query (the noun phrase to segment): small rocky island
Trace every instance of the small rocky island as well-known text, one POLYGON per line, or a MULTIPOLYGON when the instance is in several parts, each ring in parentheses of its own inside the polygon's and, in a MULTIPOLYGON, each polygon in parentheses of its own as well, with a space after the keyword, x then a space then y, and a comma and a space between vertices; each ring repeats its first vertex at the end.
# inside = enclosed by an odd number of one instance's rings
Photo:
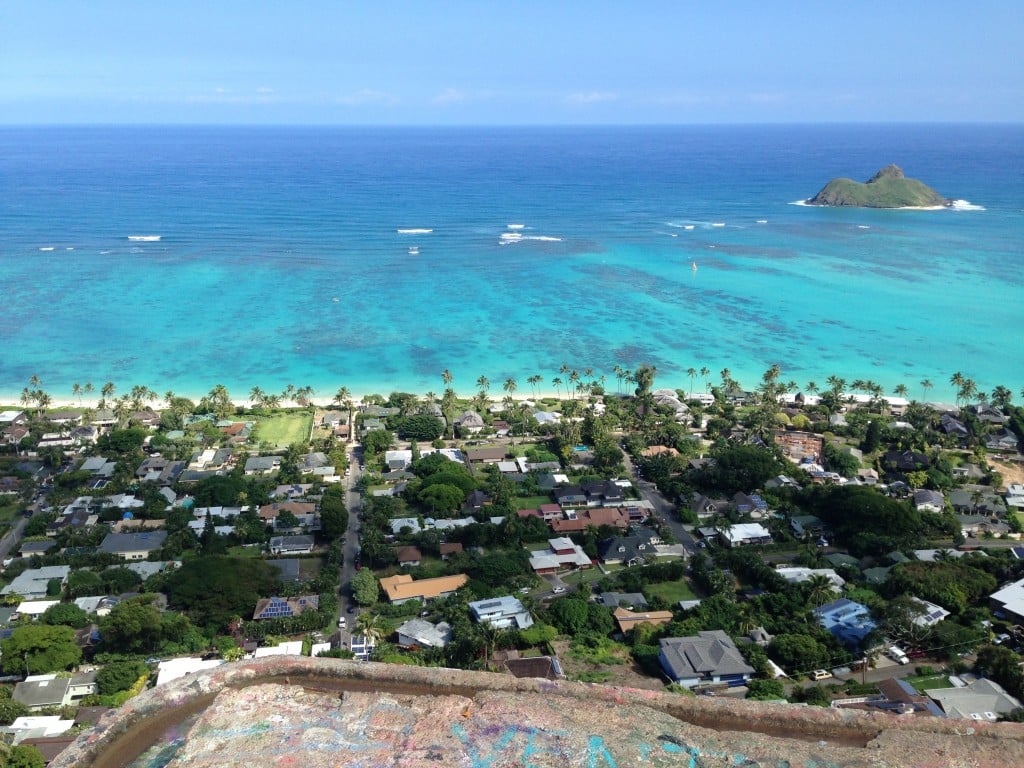
POLYGON ((943 197, 929 187, 918 180, 906 178, 902 170, 896 164, 890 164, 881 170, 864 184, 847 178, 835 178, 813 197, 805 202, 810 205, 874 208, 924 208, 947 207, 952 205, 952 201, 943 197))

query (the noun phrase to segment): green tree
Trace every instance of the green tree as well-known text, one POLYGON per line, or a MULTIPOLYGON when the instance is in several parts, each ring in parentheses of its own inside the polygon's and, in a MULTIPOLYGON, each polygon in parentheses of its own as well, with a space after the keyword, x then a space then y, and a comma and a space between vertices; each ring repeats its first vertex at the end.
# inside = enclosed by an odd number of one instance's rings
POLYGON ((31 711, 28 706, 20 702, 10 698, 10 689, 6 688, 7 697, 0 699, 0 725, 9 725, 18 718, 30 715, 31 711))
POLYGON ((753 700, 776 700, 785 698, 785 689, 780 681, 772 679, 757 679, 751 680, 747 683, 748 692, 745 698, 753 700))
POLYGON ((82 653, 75 640, 75 631, 70 627, 39 624, 30 624, 15 629, 11 636, 0 644, 2 652, 0 667, 7 674, 41 674, 71 669, 81 661, 82 653))
POLYGON ((273 595, 280 590, 279 571, 261 560, 223 556, 209 556, 189 560, 167 577, 164 586, 170 607, 186 611, 196 624, 211 629, 222 629, 236 616, 251 615, 258 598, 273 595))
POLYGON ((358 604, 362 606, 368 606, 377 602, 379 595, 379 587, 378 582, 372 571, 368 569, 362 569, 356 573, 351 580, 351 585, 353 597, 358 604))
POLYGON ((43 624, 54 625, 63 625, 78 629, 85 627, 91 622, 86 612, 73 603, 59 603, 46 609, 39 619, 43 624))
POLYGON ((136 660, 110 662, 99 670, 96 677, 96 681, 100 695, 110 695, 131 688, 141 676, 148 671, 146 666, 143 662, 136 660))
POLYGON ((39 750, 35 747, 31 745, 20 744, 12 748, 4 764, 4 768, 45 768, 46 762, 39 750))
POLYGON ((768 655, 790 674, 805 672, 818 668, 828 666, 830 661, 829 649, 812 636, 803 634, 781 634, 775 636, 768 648, 768 655))
POLYGON ((66 590, 70 598, 75 598, 85 596, 93 596, 101 594, 105 591, 102 580, 99 574, 93 571, 83 569, 72 571, 68 577, 66 590))
POLYGON ((332 541, 342 537, 346 533, 349 519, 349 511, 345 503, 345 491, 343 487, 335 485, 328 489, 321 500, 320 513, 321 530, 325 538, 332 541))

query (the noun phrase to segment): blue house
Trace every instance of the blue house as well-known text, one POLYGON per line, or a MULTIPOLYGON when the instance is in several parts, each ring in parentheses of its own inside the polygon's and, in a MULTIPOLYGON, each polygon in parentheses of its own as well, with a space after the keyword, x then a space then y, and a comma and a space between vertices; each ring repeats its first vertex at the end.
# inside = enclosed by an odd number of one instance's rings
POLYGON ((869 609, 864 605, 845 598, 841 598, 815 609, 815 613, 822 627, 832 633, 844 646, 853 651, 858 651, 863 640, 876 627, 876 623, 870 618, 869 609))

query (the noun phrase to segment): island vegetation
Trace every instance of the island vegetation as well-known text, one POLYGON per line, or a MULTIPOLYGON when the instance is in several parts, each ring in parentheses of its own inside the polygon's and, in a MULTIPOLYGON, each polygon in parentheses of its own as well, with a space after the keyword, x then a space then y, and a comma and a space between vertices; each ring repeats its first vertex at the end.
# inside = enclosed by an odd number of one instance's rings
POLYGON ((946 207, 953 203, 922 182, 905 177, 904 172, 896 164, 890 164, 879 171, 864 184, 848 178, 835 178, 814 196, 806 201, 807 205, 846 207, 877 208, 923 208, 946 207))

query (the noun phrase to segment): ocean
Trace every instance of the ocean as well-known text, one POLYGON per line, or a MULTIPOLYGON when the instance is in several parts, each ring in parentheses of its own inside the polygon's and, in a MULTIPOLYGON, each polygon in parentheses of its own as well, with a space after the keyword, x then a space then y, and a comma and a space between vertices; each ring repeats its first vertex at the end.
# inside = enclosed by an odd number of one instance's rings
POLYGON ((549 392, 563 364, 617 387, 615 367, 657 366, 656 386, 692 387, 686 370, 708 368, 715 383, 724 367, 744 386, 753 387, 772 363, 800 386, 832 376, 907 386, 912 397, 953 399, 949 376, 959 370, 985 392, 1000 384, 1019 392, 1024 380, 1024 125, 821 125, 556 128, 0 127, 0 282, 3 298, 0 392, 11 401, 35 374, 53 397, 70 399, 73 384, 114 382, 121 393, 137 385, 196 396, 221 383, 239 400, 255 385, 269 392, 310 385, 321 398, 346 385, 353 393, 443 392, 442 371, 450 370, 456 392, 469 395, 484 375, 496 397, 508 377, 516 379, 520 396, 532 391, 526 377, 541 375, 549 392), (827 209, 796 205, 837 175, 865 180, 890 162, 950 198, 969 201, 965 210, 895 211, 827 209))

